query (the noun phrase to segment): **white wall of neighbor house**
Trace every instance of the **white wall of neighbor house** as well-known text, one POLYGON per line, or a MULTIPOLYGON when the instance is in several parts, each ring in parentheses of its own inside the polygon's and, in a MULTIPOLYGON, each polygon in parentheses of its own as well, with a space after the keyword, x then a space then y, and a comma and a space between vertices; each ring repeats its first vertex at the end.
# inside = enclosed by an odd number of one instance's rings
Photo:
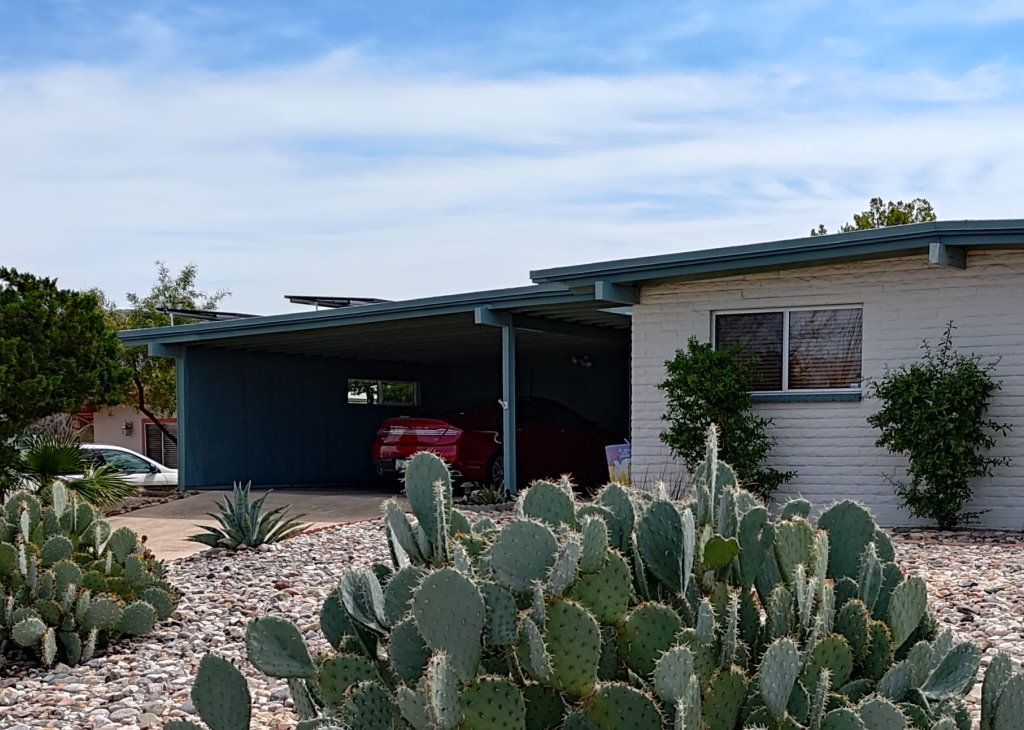
POLYGON ((144 416, 133 407, 121 406, 98 408, 93 417, 93 442, 115 445, 131 449, 140 453, 145 453, 145 430, 142 425, 144 416), (127 435, 121 432, 126 421, 131 421, 133 425, 131 434, 127 435))
MULTIPOLYGON (((880 378, 888 367, 919 359, 922 339, 936 344, 949 320, 955 322, 954 345, 962 352, 978 354, 985 361, 999 359, 993 376, 1003 384, 989 408, 990 418, 1014 424, 1014 431, 990 453, 1014 458, 1014 465, 998 467, 993 477, 976 481, 971 509, 986 510, 979 526, 1003 529, 1024 528, 1024 250, 970 250, 966 270, 928 264, 927 255, 776 271, 645 287, 633 309, 632 400, 633 474, 640 481, 684 479, 684 469, 658 437, 663 429, 664 397, 656 385, 665 379, 665 364, 691 335, 709 341, 714 311, 863 305, 863 377, 880 378)), ((878 434, 865 420, 880 407, 878 401, 866 398, 856 402, 757 403, 756 412, 774 419, 773 434, 779 440, 771 459, 776 468, 798 470, 798 476, 780 490, 778 497, 803 496, 819 507, 847 497, 866 503, 884 525, 915 525, 885 477, 903 477, 905 461, 873 445, 878 434)))

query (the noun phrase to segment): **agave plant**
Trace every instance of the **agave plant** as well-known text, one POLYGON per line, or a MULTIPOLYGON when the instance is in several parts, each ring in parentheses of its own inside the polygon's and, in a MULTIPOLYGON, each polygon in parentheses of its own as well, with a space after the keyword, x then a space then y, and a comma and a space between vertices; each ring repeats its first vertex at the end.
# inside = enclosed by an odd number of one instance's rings
POLYGON ((263 503, 272 490, 250 503, 251 481, 244 485, 235 481, 232 496, 226 496, 218 505, 219 513, 207 513, 221 526, 195 525, 206 532, 188 536, 188 540, 214 547, 234 549, 240 546, 254 547, 287 539, 300 533, 307 527, 299 521, 305 514, 289 515, 286 505, 263 512, 263 503))
POLYGON ((35 492, 45 502, 49 502, 52 488, 57 482, 63 482, 69 491, 83 501, 96 506, 115 504, 135 494, 136 486, 128 482, 115 470, 108 466, 96 466, 88 454, 80 448, 78 440, 72 433, 41 432, 31 436, 23 442, 16 470, 16 477, 23 487, 35 492))

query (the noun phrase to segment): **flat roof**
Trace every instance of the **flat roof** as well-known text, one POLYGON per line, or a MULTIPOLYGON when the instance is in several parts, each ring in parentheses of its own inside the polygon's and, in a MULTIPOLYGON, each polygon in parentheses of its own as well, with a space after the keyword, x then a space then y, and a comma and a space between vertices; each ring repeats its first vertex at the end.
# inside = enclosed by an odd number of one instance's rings
POLYGON ((479 308, 489 308, 599 327, 628 327, 628 319, 601 310, 609 305, 595 301, 593 292, 573 291, 564 284, 552 283, 511 288, 337 308, 178 326, 127 330, 117 333, 122 342, 131 346, 154 344, 195 344, 262 335, 340 327, 471 312, 479 308))
POLYGON ((1024 219, 997 220, 937 221, 819 236, 807 237, 568 266, 530 271, 531 280, 538 283, 560 282, 573 286, 583 286, 599 280, 623 284, 663 281, 684 278, 707 278, 762 270, 824 264, 901 255, 926 249, 934 242, 957 247, 1024 247, 1024 219))

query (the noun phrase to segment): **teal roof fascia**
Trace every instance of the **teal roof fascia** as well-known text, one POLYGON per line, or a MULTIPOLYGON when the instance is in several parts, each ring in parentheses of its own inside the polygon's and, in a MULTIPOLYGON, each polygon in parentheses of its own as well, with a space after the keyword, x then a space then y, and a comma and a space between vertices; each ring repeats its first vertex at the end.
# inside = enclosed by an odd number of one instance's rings
POLYGON ((531 279, 539 284, 561 282, 577 288, 600 280, 615 283, 632 283, 731 275, 755 271, 896 256, 925 249, 934 242, 952 246, 975 247, 1024 246, 1024 219, 956 221, 931 222, 845 233, 725 247, 538 270, 530 272, 531 279))
POLYGON ((207 341, 236 337, 372 323, 474 311, 478 308, 507 309, 589 301, 593 301, 593 292, 573 291, 563 284, 553 283, 529 286, 355 306, 343 308, 253 317, 235 320, 154 328, 123 330, 117 334, 125 345, 136 346, 153 344, 195 344, 207 341))

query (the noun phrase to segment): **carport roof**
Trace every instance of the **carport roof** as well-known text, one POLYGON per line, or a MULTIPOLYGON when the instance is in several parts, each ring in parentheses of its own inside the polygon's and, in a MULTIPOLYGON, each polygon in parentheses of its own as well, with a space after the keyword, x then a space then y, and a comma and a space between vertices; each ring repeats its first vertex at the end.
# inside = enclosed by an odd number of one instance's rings
POLYGON ((401 301, 367 304, 345 308, 254 317, 228 321, 121 331, 118 336, 127 345, 175 346, 208 344, 213 345, 258 347, 257 342, 287 336, 291 339, 309 331, 363 325, 370 325, 429 317, 442 323, 447 315, 471 314, 480 308, 508 312, 523 318, 527 328, 551 325, 552 331, 588 328, 598 332, 629 330, 629 318, 607 310, 616 306, 614 302, 596 300, 593 290, 571 289, 560 282, 530 286, 401 301))
POLYGON ((574 287, 582 287, 599 282, 624 286, 684 279, 712 278, 766 270, 846 262, 866 259, 898 256, 923 251, 928 252, 933 244, 954 248, 995 247, 1024 247, 1024 219, 974 220, 930 222, 827 235, 593 263, 531 271, 531 279, 541 284, 559 282, 574 287))

